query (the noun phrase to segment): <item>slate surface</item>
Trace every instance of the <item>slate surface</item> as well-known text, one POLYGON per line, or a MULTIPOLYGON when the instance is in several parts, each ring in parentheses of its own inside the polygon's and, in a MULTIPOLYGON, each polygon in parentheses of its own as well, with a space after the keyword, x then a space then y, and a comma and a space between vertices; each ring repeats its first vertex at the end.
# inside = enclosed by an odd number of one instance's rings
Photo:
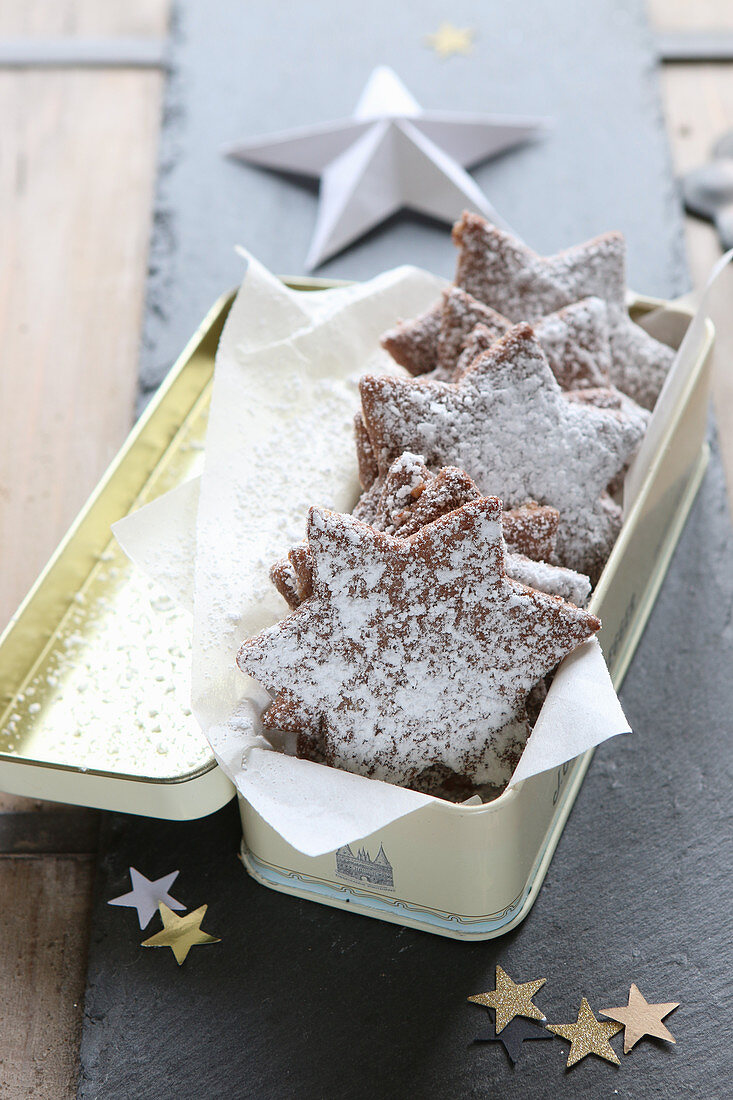
MULTIPOLYGON (((220 148, 233 141, 350 115, 373 67, 390 64, 423 106, 435 109, 551 116, 555 125, 548 137, 484 164, 472 174, 504 217, 531 246, 545 255, 608 229, 622 229, 629 240, 629 285, 650 294, 674 295, 687 289, 679 210, 658 96, 653 43, 643 17, 643 0, 563 0, 559 5, 527 0, 512 4, 491 0, 462 0, 455 9, 438 0, 401 4, 388 0, 370 0, 369 4, 292 0, 213 0, 179 5, 173 33, 173 68, 166 107, 141 376, 145 388, 158 383, 216 296, 241 280, 243 266, 233 247, 242 243, 274 272, 301 274, 317 213, 313 191, 276 174, 222 158, 220 148), (478 30, 474 55, 441 61, 422 41, 447 18, 478 30)), ((410 262, 452 276, 455 251, 443 226, 402 213, 317 271, 317 275, 361 279, 402 262, 410 262)))
MULTIPOLYGON (((599 749, 533 911, 514 934, 480 944, 458 943, 275 894, 249 880, 237 858, 239 827, 234 803, 204 821, 179 824, 107 814, 103 823, 82 1045, 81 1100, 192 1097, 604 1097, 661 1098, 723 1094, 733 1071, 726 1031, 730 1009, 726 957, 731 931, 729 762, 730 670, 733 659, 733 543, 720 464, 715 457, 626 682, 622 699, 636 733, 599 749), (466 996, 491 987, 497 959, 516 979, 548 978, 537 1000, 553 1023, 572 1021, 583 993, 595 1008, 623 1002, 633 980, 651 1000, 684 1002, 669 1022, 678 1046, 643 1041, 618 1069, 590 1057, 566 1072, 567 1043, 528 1043, 515 1070, 499 1046, 472 1043, 488 1016, 466 996), (181 867, 175 896, 191 907, 209 903, 205 928, 223 938, 218 945, 195 948, 180 970, 168 950, 143 951, 134 912, 110 908, 106 900, 126 891, 129 863, 153 877, 181 867)), ((615 225, 629 233, 632 283, 645 291, 673 295, 685 284, 680 227, 640 2, 544 5, 535 0, 517 6, 464 3, 450 18, 482 29, 476 57, 440 63, 420 42, 447 14, 442 4, 353 6, 216 2, 180 11, 175 49, 179 64, 170 88, 143 360, 143 386, 174 356, 211 300, 239 276, 230 245, 239 238, 278 271, 299 271, 315 216, 313 196, 285 181, 217 159, 218 144, 226 139, 349 112, 373 63, 391 62, 425 105, 554 113, 558 129, 544 144, 486 167, 477 177, 506 216, 537 249, 549 251, 615 225)), ((329 274, 358 277, 407 259, 449 273, 453 254, 444 231, 409 218, 396 221, 329 265, 329 274)))
POLYGON ((623 702, 636 733, 599 748, 533 909, 519 929, 500 939, 472 945, 456 942, 276 894, 251 881, 238 861, 239 824, 235 803, 203 821, 179 824, 106 814, 102 832, 82 1049, 81 1100, 211 1098, 493 1098, 621 1097, 645 1100, 724 1095, 731 1078, 729 947, 731 936, 730 669, 733 665, 733 542, 718 459, 709 470, 624 688, 623 702), (548 978, 537 1000, 551 1022, 572 1022, 583 994, 595 1009, 624 1002, 634 980, 650 1001, 680 1000, 683 1004, 668 1021, 677 1046, 643 1040, 618 1068, 589 1057, 567 1072, 565 1042, 527 1043, 514 1070, 499 1045, 472 1043, 487 1024, 487 1010, 466 1002, 468 995, 492 988, 496 960, 517 980, 548 978), (174 896, 192 908, 208 902, 205 928, 223 938, 220 944, 195 948, 180 970, 169 950, 142 950, 135 912, 109 907, 105 900, 126 891, 130 863, 153 877, 181 867, 174 896))

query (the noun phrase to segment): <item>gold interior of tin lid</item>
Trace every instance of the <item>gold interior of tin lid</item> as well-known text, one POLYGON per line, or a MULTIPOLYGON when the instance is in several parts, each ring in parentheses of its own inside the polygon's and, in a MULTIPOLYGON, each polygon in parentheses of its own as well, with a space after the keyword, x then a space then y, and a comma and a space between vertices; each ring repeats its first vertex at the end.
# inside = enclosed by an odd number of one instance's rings
MULTIPOLYGON (((191 617, 132 565, 109 532, 111 523, 200 473, 216 348, 235 293, 228 293, 215 303, 172 369, 94 493, 0 639, 0 760, 28 766, 58 767, 125 780, 176 783, 193 777, 216 766, 211 750, 190 710, 191 617)), ((314 279, 286 279, 297 290, 326 290, 343 283, 314 279)))
POLYGON ((0 759, 28 765, 56 766, 122 778, 159 782, 179 782, 214 767, 213 754, 190 710, 191 618, 131 564, 109 532, 111 523, 194 476, 201 469, 215 351, 233 295, 228 295, 216 305, 192 340, 0 640, 0 759))
MULTIPOLYGON (((76 590, 64 592, 68 607, 40 652, 31 654, 29 671, 0 718, 0 753, 31 761, 69 765, 82 769, 160 780, 196 773, 212 762, 211 750, 189 708, 191 641, 191 617, 132 565, 109 532, 88 575, 76 590)), ((168 461, 155 472, 136 502, 142 505, 200 471, 209 392, 186 419, 167 453, 168 461)))

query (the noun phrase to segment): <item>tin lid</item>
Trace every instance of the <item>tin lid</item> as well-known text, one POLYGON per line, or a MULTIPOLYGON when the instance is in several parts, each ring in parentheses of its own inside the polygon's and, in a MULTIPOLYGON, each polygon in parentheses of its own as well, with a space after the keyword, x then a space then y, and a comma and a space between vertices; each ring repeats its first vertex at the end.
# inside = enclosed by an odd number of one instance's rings
POLYGON ((189 708, 191 618, 135 569, 111 537, 110 525, 130 511, 169 490, 196 474, 200 468, 215 351, 233 297, 230 293, 218 301, 195 334, 0 639, 0 789, 14 793, 168 818, 194 818, 212 812, 233 797, 234 787, 216 765, 212 752, 189 708))

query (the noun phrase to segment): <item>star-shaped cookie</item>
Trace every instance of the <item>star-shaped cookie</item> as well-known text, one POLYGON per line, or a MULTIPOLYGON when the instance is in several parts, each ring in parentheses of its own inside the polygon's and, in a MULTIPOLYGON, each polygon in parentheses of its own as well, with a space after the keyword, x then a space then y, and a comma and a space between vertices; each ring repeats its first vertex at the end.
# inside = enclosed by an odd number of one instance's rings
MULTIPOLYGON (((411 321, 401 323, 383 335, 382 346, 413 375, 432 380, 454 381, 457 366, 470 362, 471 349, 467 350, 470 337, 474 337, 473 354, 477 353, 475 347, 476 327, 480 325, 480 345, 478 351, 484 350, 513 327, 514 322, 472 296, 460 287, 451 286, 430 310, 411 321)), ((606 304, 598 297, 590 297, 536 320, 533 326, 555 376, 563 389, 606 386, 610 383, 611 353, 606 304)))
POLYGON ((585 997, 583 996, 576 1022, 572 1024, 559 1025, 547 1024, 548 1030, 571 1043, 566 1066, 569 1068, 588 1055, 593 1054, 616 1065, 620 1064, 618 1057, 610 1044, 609 1039, 621 1029, 622 1024, 606 1021, 598 1021, 585 997))
MULTIPOLYGON (((432 474, 420 456, 406 452, 392 463, 384 479, 375 482, 354 509, 353 516, 381 531, 404 538, 449 512, 482 496, 476 485, 465 472, 454 467, 445 467, 432 474)), ((519 507, 502 513, 502 529, 507 551, 505 562, 507 574, 524 583, 583 607, 591 591, 588 578, 571 570, 549 564, 555 549, 559 516, 556 509, 529 501, 519 507)), ((296 608, 312 594, 312 563, 306 543, 301 543, 273 565, 270 571, 271 580, 291 608, 296 608)))
POLYGON ((312 508, 308 519, 308 546, 313 562, 313 595, 283 620, 242 644, 238 657, 239 667, 259 681, 302 729, 319 722, 332 764, 375 778, 407 784, 429 765, 442 764, 479 782, 494 782, 496 757, 491 738, 513 722, 526 729, 524 705, 527 692, 565 656, 600 628, 598 618, 560 599, 530 589, 505 576, 500 500, 481 498, 451 512, 404 539, 389 536, 348 516, 312 508))
POLYGON ((478 215, 466 213, 453 229, 453 240, 460 250, 455 282, 474 297, 517 322, 534 320, 588 296, 597 296, 607 304, 612 353, 611 381, 645 408, 652 408, 674 357, 671 349, 653 338, 631 320, 626 307, 625 246, 623 235, 617 232, 608 233, 549 257, 541 257, 511 235, 497 228, 478 215))
POLYGON ((563 565, 597 579, 620 528, 621 512, 604 491, 634 453, 644 433, 647 413, 622 413, 568 400, 558 385, 530 325, 518 325, 473 362, 456 383, 422 382, 385 376, 366 376, 361 379, 362 414, 378 473, 383 477, 395 457, 407 450, 422 454, 428 466, 454 465, 466 471, 485 495, 500 496, 509 508, 530 499, 560 510, 556 558, 563 565))
POLYGON ((669 1014, 679 1006, 679 1002, 649 1004, 641 993, 636 985, 631 984, 627 1006, 623 1006, 601 1010, 601 1015, 609 1017, 624 1027, 624 1053, 628 1053, 643 1036, 647 1035, 673 1043, 677 1042, 662 1021, 669 1014))
MULTIPOLYGON (((645 418, 645 411, 632 398, 610 385, 589 388, 586 387, 564 391, 566 398, 577 403, 594 405, 594 407, 617 410, 621 416, 628 415, 633 419, 645 418)), ((454 382, 458 381, 481 353, 487 350, 496 342, 494 336, 485 325, 479 324, 474 327, 466 342, 450 379, 454 382)), ((369 438, 360 416, 361 423, 357 430, 357 453, 366 455, 364 468, 366 476, 378 476, 370 442, 364 442, 369 438)), ((607 492, 612 496, 621 491, 628 463, 607 487, 607 492)), ((437 375, 437 371, 422 377, 425 381, 437 375)))
POLYGON ((516 984, 498 963, 495 974, 495 990, 470 996, 467 1000, 495 1010, 495 1030, 498 1035, 517 1015, 540 1021, 545 1021, 545 1016, 533 1002, 533 998, 546 982, 545 978, 516 984))
POLYGON ((425 374, 436 369, 438 365, 438 346, 445 298, 441 297, 432 307, 415 318, 400 321, 381 336, 381 344, 387 350, 394 360, 415 376, 425 374))

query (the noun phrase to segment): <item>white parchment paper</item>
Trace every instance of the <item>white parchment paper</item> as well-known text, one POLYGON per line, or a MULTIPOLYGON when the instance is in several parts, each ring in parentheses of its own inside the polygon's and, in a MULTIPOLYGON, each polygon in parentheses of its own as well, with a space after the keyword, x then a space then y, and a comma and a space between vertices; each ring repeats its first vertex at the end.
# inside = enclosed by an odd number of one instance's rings
MULTIPOLYGON (((114 525, 116 536, 136 563, 163 584, 172 597, 193 610, 192 707, 221 766, 260 815, 294 847, 309 855, 322 854, 361 837, 432 801, 429 796, 294 758, 263 737, 257 717, 269 698, 261 687, 238 670, 234 659, 242 640, 280 618, 288 610, 268 579, 269 565, 303 537, 307 512, 312 503, 349 511, 359 494, 351 418, 358 408, 357 378, 367 371, 400 371, 379 347, 379 335, 399 317, 412 317, 433 303, 444 282, 414 268, 398 268, 363 284, 316 293, 290 291, 247 255, 247 272, 226 324, 217 355, 203 475, 114 525)), ((562 763, 628 727, 596 641, 583 645, 562 664, 510 785, 562 763)))

